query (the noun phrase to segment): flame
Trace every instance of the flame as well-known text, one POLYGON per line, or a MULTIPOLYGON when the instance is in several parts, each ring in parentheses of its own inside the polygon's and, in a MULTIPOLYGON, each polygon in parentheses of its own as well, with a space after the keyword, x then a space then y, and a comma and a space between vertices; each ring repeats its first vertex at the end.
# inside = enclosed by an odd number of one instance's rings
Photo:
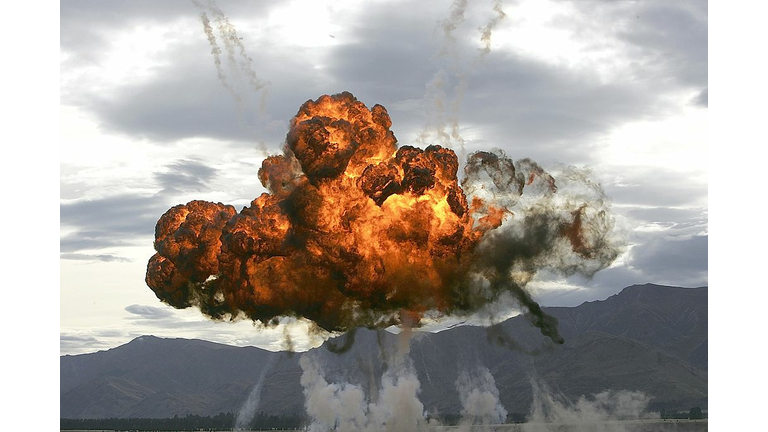
POLYGON ((529 258, 552 252, 556 237, 570 243, 577 255, 590 260, 594 255, 583 235, 591 227, 585 206, 559 217, 549 237, 533 252, 514 247, 499 258, 487 256, 499 239, 516 242, 522 232, 502 229, 508 219, 530 220, 511 210, 525 187, 542 177, 548 196, 556 193, 555 179, 531 161, 523 160, 518 173, 513 162, 505 156, 481 151, 469 156, 461 186, 458 179, 459 160, 453 151, 435 144, 422 149, 406 145, 398 147, 386 109, 378 104, 369 109, 347 92, 305 102, 291 121, 283 154, 266 157, 257 176, 268 191, 238 213, 232 206, 196 201, 174 207, 161 217, 156 227, 155 254, 149 261, 146 282, 161 300, 177 308, 196 306, 215 319, 247 318, 267 323, 283 315, 308 318, 327 331, 344 331, 358 326, 383 327, 407 321, 416 326, 427 311, 443 315, 470 312, 495 299, 504 291, 512 292, 530 312, 541 311, 510 275, 515 272, 536 272, 525 264, 529 258), (469 206, 465 190, 514 197, 510 202, 473 196, 469 206), (491 281, 491 293, 476 284, 476 274, 491 281), (478 180, 478 173, 490 177, 492 182, 478 180), (529 172, 527 184, 523 172, 529 172))

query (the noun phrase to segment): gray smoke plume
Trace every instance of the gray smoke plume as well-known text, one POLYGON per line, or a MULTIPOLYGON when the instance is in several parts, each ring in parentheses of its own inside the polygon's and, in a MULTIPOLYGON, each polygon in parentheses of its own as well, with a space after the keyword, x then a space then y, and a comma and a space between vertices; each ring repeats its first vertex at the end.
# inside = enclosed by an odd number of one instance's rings
POLYGON ((271 371, 279 356, 270 356, 270 359, 263 368, 256 383, 251 391, 251 392, 238 413, 235 423, 235 428, 247 428, 253 420, 257 412, 261 398, 261 391, 267 374, 271 371))
POLYGON ((533 394, 533 402, 529 419, 523 426, 523 431, 530 432, 552 432, 559 431, 588 432, 628 432, 633 429, 631 423, 621 423, 621 421, 659 418, 658 413, 654 413, 647 410, 650 397, 642 392, 625 390, 619 391, 607 390, 588 398, 583 396, 573 403, 563 396, 554 394, 542 383, 532 380, 533 394))
POLYGON ((460 431, 470 431, 474 425, 495 425, 504 423, 508 413, 499 400, 499 393, 493 376, 486 367, 480 366, 473 371, 463 370, 455 382, 462 408, 461 413, 460 431))
POLYGON ((474 152, 467 160, 462 188, 477 203, 500 203, 504 211, 494 206, 475 205, 475 216, 480 223, 485 219, 503 220, 501 227, 486 234, 476 252, 480 258, 475 262, 474 272, 482 276, 482 280, 472 286, 469 301, 490 304, 498 300, 498 293, 509 292, 530 321, 557 345, 564 342, 557 329, 557 320, 544 312, 525 288, 541 269, 568 276, 576 273, 589 277, 611 264, 623 250, 626 241, 623 233, 614 229, 615 220, 610 214, 610 201, 599 183, 593 181, 588 170, 572 166, 563 167, 547 172, 529 158, 513 162, 500 149, 493 152, 474 152))
POLYGON ((382 350, 381 354, 386 360, 388 366, 382 377, 379 388, 371 391, 372 395, 367 395, 361 385, 345 382, 328 382, 324 376, 321 358, 316 351, 306 353, 300 360, 302 370, 301 383, 304 389, 306 411, 311 420, 310 431, 324 432, 329 430, 348 431, 416 431, 428 425, 423 405, 419 400, 420 384, 409 356, 411 331, 405 329, 398 337, 398 345, 392 349, 382 350))

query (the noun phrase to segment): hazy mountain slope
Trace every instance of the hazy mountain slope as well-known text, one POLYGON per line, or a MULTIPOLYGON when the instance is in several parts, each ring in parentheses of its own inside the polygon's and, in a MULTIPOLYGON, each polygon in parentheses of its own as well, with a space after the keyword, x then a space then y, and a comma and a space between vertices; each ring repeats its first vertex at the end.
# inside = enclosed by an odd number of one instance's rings
MULTIPOLYGON (((685 409, 695 405, 707 407, 707 288, 689 289, 646 285, 630 287, 604 301, 589 302, 573 308, 546 308, 546 312, 558 318, 566 344, 554 346, 522 316, 515 317, 491 329, 463 326, 436 333, 416 333, 410 345, 410 364, 417 372, 421 385, 420 399, 428 412, 456 413, 461 409, 455 383, 460 371, 491 370, 503 403, 509 412, 527 412, 531 401, 530 377, 537 377, 572 400, 608 389, 639 390, 653 396, 652 406, 685 409)), ((117 348, 92 354, 61 357, 61 416, 71 418, 115 417, 166 417, 190 414, 208 415, 239 410, 264 368, 268 368, 261 392, 260 410, 272 414, 295 414, 303 412, 300 358, 307 355, 322 369, 328 382, 351 382, 361 386, 371 395, 381 384, 382 373, 391 366, 398 336, 385 331, 358 330, 353 347, 344 354, 335 354, 322 347, 303 354, 273 353, 253 347, 233 347, 199 340, 167 339, 145 336, 117 348)))
POLYGON ((707 287, 691 289, 645 284, 625 288, 622 292, 603 301, 588 302, 574 308, 546 308, 548 313, 558 318, 564 336, 592 331, 598 331, 628 338, 657 347, 666 353, 704 368, 707 368, 706 344, 708 328, 707 301, 707 287))
POLYGON ((124 417, 157 415, 164 416, 163 412, 182 415, 212 411, 218 407, 225 411, 232 411, 232 401, 243 401, 247 395, 249 387, 259 376, 261 370, 271 356, 286 356, 253 347, 235 347, 198 340, 174 339, 163 339, 151 336, 143 336, 119 347, 95 353, 75 356, 64 356, 60 357, 61 377, 61 404, 62 416, 81 418, 112 416, 124 417), (96 408, 102 405, 102 393, 109 396, 112 401, 100 410, 96 408), (151 399, 140 405, 151 409, 143 410, 133 406, 150 395, 151 399), (166 406, 169 411, 163 411, 162 406, 166 406))

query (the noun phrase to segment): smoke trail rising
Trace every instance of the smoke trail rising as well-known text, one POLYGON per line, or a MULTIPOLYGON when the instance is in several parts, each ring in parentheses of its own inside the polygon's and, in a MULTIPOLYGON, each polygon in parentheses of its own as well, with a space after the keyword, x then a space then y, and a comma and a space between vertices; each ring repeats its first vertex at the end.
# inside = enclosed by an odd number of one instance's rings
POLYGON ((233 98, 236 102, 238 107, 242 108, 242 99, 237 91, 229 84, 221 64, 221 50, 217 42, 213 29, 210 24, 210 20, 205 12, 201 12, 200 16, 204 29, 204 31, 211 46, 211 53, 214 58, 214 64, 216 68, 218 78, 222 85, 233 98))
POLYGON ((497 24, 507 16, 502 9, 502 0, 494 0, 493 10, 497 14, 488 21, 484 27, 477 28, 481 31, 480 39, 484 46, 480 51, 478 57, 467 66, 461 64, 456 47, 456 40, 454 33, 465 20, 466 8, 468 4, 466 0, 455 0, 451 6, 448 17, 439 24, 439 28, 442 32, 442 42, 441 47, 436 56, 437 61, 445 62, 433 77, 427 85, 424 100, 432 102, 428 106, 426 124, 415 140, 420 144, 439 144, 459 148, 461 157, 465 156, 464 148, 465 140, 461 135, 458 117, 465 95, 468 84, 467 78, 482 60, 490 53, 491 35, 497 24), (448 104, 445 89, 452 78, 457 82, 453 87, 453 100, 448 104))
POLYGON ((242 119, 252 117, 265 125, 269 120, 266 110, 266 104, 269 91, 269 82, 259 78, 253 68, 253 60, 248 54, 242 41, 235 28, 213 0, 208 0, 204 3, 199 0, 190 0, 200 12, 200 19, 213 56, 218 79, 234 101, 239 125, 255 136, 258 146, 262 148, 262 153, 266 153, 263 143, 258 138, 257 130, 242 119), (258 102, 255 112, 252 112, 248 104, 248 96, 252 93, 258 96, 258 102), (223 45, 227 60, 227 69, 222 64, 222 49, 219 42, 223 45), (219 35, 218 40, 210 20, 214 21, 219 35), (243 83, 243 77, 248 81, 243 83))
POLYGON ((253 60, 247 53, 244 45, 235 28, 213 0, 208 0, 208 8, 213 14, 217 22, 220 34, 222 35, 231 62, 237 64, 240 72, 247 76, 249 82, 254 92, 258 93, 267 87, 268 83, 258 78, 252 67, 253 60), (236 48, 240 56, 236 59, 236 48))
POLYGON ((374 397, 366 395, 362 386, 346 382, 329 382, 324 378, 320 357, 315 350, 302 356, 300 363, 302 370, 301 383, 304 389, 306 411, 311 420, 310 431, 401 431, 405 432, 421 430, 427 423, 423 405, 418 398, 420 384, 409 356, 411 332, 406 330, 399 334, 397 344, 391 349, 383 349, 380 353, 386 360, 388 366, 381 379, 381 384, 374 397))
POLYGON ((492 17, 484 27, 480 29, 481 31, 481 40, 485 46, 479 50, 482 52, 479 58, 481 59, 491 51, 491 37, 493 31, 500 21, 506 18, 506 15, 502 8, 503 4, 503 0, 494 0, 493 10, 496 12, 496 16, 492 17))
POLYGON ((474 370, 462 370, 455 383, 462 407, 461 412, 462 419, 459 430, 468 432, 472 430, 474 425, 488 425, 501 424, 506 421, 507 411, 499 400, 499 392, 493 376, 485 366, 479 366, 474 370))
MULTIPOLYGON (((446 66, 442 66, 434 75, 432 79, 427 85, 424 101, 431 101, 427 111, 427 121, 423 129, 416 138, 416 142, 420 144, 440 144, 449 145, 452 135, 446 131, 446 123, 450 121, 445 118, 446 95, 444 91, 448 77, 446 66), (436 136, 433 141, 430 135, 434 132, 436 136)), ((468 0, 454 0, 449 11, 448 17, 438 24, 442 32, 441 46, 436 56, 437 61, 449 61, 448 67, 453 69, 457 68, 458 60, 456 49, 456 39, 453 33, 465 19, 465 12, 468 4, 468 0)), ((458 126, 452 128, 452 132, 458 135, 458 126)))
POLYGON ((254 387, 238 413, 236 418, 235 425, 236 428, 244 428, 249 427, 255 416, 261 400, 261 392, 266 376, 274 366, 278 358, 278 355, 272 355, 269 360, 264 366, 254 387))

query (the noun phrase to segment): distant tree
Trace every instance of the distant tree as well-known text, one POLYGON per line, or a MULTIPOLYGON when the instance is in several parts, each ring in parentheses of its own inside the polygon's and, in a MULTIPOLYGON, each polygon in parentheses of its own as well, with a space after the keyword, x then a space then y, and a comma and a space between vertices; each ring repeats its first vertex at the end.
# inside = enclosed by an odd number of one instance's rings
POLYGON ((692 407, 689 412, 689 419, 703 419, 704 417, 702 411, 700 407, 692 407))

